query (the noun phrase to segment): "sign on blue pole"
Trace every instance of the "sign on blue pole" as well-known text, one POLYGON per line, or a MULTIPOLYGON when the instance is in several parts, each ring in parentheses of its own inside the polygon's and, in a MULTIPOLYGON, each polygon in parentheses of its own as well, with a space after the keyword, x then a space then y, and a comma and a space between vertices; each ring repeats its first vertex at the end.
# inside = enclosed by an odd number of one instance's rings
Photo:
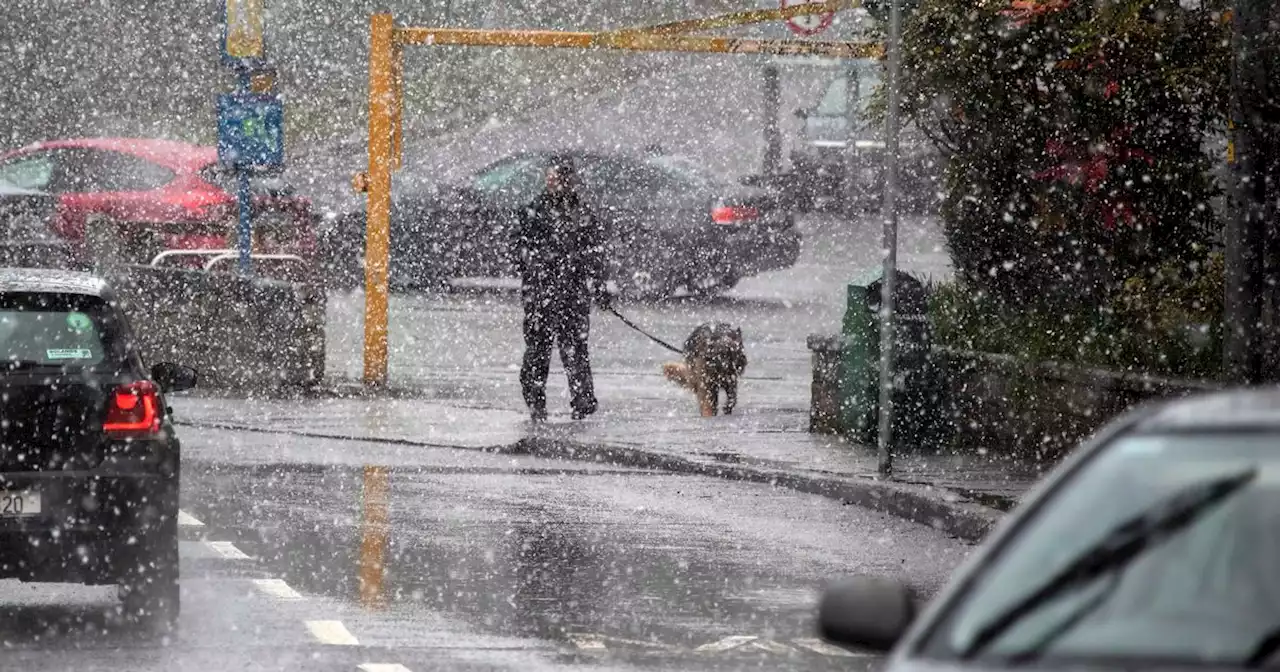
POLYGON ((264 32, 265 16, 265 0, 224 0, 223 34, 221 42, 222 62, 230 67, 264 62, 266 49, 264 32))
POLYGON ((244 170, 266 170, 283 167, 284 161, 283 106, 277 95, 269 94, 233 93, 220 95, 217 102, 218 124, 218 154, 220 162, 229 167, 244 170))

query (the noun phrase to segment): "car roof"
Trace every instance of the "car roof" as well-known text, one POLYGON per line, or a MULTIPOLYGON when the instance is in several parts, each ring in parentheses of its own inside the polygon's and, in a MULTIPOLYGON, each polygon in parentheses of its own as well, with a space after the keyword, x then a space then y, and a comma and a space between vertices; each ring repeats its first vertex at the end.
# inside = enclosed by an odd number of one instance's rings
POLYGON ((126 153, 180 172, 193 172, 217 161, 217 148, 177 141, 149 138, 72 138, 46 141, 32 144, 14 153, 25 153, 36 150, 53 149, 96 149, 126 153))
POLYGON ((1270 429, 1280 430, 1280 387, 1256 387, 1217 392, 1201 393, 1165 402, 1153 408, 1147 415, 1136 422, 1131 430, 1137 433, 1188 432, 1202 431, 1211 432, 1227 432, 1235 430, 1270 429))
POLYGON ((107 294, 107 284, 102 278, 88 273, 56 269, 24 268, 0 268, 0 293, 45 293, 74 294, 86 296, 103 297, 107 294))

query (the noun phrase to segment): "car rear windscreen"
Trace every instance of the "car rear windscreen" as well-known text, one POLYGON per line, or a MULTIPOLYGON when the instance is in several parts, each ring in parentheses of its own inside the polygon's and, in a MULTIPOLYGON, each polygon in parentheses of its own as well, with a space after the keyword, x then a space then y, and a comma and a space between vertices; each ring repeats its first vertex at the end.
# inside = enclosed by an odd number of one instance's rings
POLYGON ((108 362, 119 361, 111 341, 111 312, 99 298, 53 294, 25 293, 0 295, 0 372, 9 369, 59 367, 91 367, 108 362))

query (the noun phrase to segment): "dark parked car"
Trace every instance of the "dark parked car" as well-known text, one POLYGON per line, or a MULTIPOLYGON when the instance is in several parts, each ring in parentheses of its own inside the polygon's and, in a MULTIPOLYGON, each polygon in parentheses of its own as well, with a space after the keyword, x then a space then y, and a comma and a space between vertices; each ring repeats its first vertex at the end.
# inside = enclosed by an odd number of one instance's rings
MULTIPOLYGON (((780 209, 776 193, 707 177, 696 165, 679 157, 574 151, 587 202, 602 219, 610 238, 610 276, 624 295, 639 298, 663 298, 683 287, 699 293, 714 293, 731 288, 743 277, 792 266, 799 255, 800 237, 790 213, 780 209)), ((510 258, 510 237, 519 210, 529 204, 545 187, 544 169, 547 153, 521 153, 490 164, 460 184, 436 187, 426 194, 397 194, 393 196, 391 282, 397 289, 429 285, 452 277, 506 277, 514 274, 510 258)), ((333 220, 322 236, 332 280, 349 285, 361 282, 364 234, 364 209, 333 220)))
POLYGON ((178 513, 180 449, 163 395, 194 386, 196 375, 192 369, 162 362, 148 372, 133 345, 127 319, 114 305, 113 294, 100 278, 70 270, 0 268, 0 418, 0 562, 0 577, 27 581, 118 584, 127 614, 145 622, 168 624, 178 616, 178 513))
POLYGON ((1116 421, 1054 472, 984 543, 917 620, 915 602, 906 587, 884 579, 855 579, 827 591, 820 617, 824 635, 837 642, 893 650, 889 670, 1086 669, 1093 670, 1251 668, 1274 662, 1280 649, 1280 414, 1280 390, 1255 390, 1214 394, 1149 406, 1116 421))

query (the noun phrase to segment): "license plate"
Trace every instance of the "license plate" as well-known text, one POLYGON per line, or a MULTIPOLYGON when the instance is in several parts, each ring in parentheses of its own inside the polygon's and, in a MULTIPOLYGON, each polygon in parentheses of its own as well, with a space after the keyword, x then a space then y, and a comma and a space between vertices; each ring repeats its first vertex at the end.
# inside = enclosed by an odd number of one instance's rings
POLYGON ((0 491, 0 518, 11 518, 37 515, 41 513, 41 498, 38 492, 26 490, 28 491, 0 491))

